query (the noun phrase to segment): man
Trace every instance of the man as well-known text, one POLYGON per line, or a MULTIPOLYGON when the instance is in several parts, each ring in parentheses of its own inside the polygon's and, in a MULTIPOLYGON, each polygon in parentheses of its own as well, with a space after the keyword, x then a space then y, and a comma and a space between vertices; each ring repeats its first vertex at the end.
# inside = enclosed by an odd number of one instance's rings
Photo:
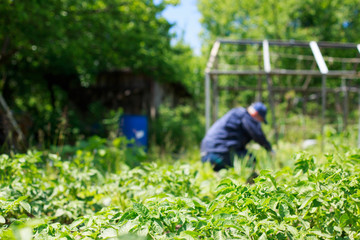
POLYGON ((255 159, 250 153, 249 155, 245 145, 252 140, 258 143, 268 151, 273 152, 270 144, 266 138, 261 128, 261 122, 267 123, 266 119, 267 107, 261 102, 254 103, 246 109, 242 107, 234 108, 229 111, 221 118, 216 121, 207 132, 201 143, 201 158, 202 162, 210 162, 213 166, 215 171, 218 171, 223 168, 229 167, 233 167, 233 157, 235 154, 239 157, 244 158, 247 154, 255 163, 255 159))

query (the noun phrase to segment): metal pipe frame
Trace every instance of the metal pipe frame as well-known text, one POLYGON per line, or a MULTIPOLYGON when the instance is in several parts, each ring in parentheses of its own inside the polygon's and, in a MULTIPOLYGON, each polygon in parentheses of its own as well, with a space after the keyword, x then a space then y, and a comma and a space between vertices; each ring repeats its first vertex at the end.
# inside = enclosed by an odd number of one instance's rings
MULTIPOLYGON (((327 77, 344 77, 348 79, 356 79, 360 78, 360 72, 355 70, 353 71, 339 71, 329 70, 321 53, 320 48, 356 48, 360 54, 360 44, 348 43, 317 42, 313 41, 309 42, 297 41, 266 40, 262 41, 254 40, 238 40, 218 39, 213 45, 205 71, 205 82, 206 130, 210 129, 211 105, 210 93, 211 89, 211 80, 212 76, 227 75, 237 75, 241 76, 248 75, 264 75, 267 77, 268 87, 268 91, 276 90, 272 86, 271 76, 276 75, 292 75, 315 76, 322 76, 322 85, 321 89, 322 97, 322 127, 321 132, 323 137, 323 131, 325 120, 326 92, 329 91, 326 87, 326 83, 327 77), (215 70, 213 69, 215 61, 218 55, 219 49, 221 44, 256 45, 263 46, 264 70, 215 70), (273 46, 287 46, 310 47, 318 67, 320 71, 310 70, 300 70, 278 69, 271 69, 270 60, 270 55, 269 46, 273 46)), ((358 144, 360 148, 360 116, 359 119, 359 137, 358 144)), ((360 111, 360 88, 356 88, 359 92, 359 113, 360 111)), ((272 107, 272 113, 273 111, 272 100, 270 96, 269 101, 272 107)), ((271 91, 269 95, 272 96, 271 91)), ((273 113, 273 119, 275 117, 273 113)))

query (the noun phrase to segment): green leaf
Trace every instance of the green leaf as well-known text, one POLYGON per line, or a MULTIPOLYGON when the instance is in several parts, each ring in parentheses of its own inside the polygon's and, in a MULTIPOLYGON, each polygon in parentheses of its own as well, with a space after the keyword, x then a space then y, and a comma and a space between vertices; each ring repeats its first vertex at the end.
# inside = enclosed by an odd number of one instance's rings
POLYGON ((164 231, 163 225, 161 221, 157 220, 154 220, 151 225, 151 226, 157 234, 162 234, 164 231))
POLYGON ((188 208, 192 208, 195 209, 195 205, 194 201, 190 198, 181 198, 181 202, 182 201, 186 204, 188 208))
POLYGON ((286 225, 286 228, 289 233, 293 236, 297 236, 298 232, 298 231, 295 227, 288 225, 286 225))
POLYGON ((0 223, 4 224, 5 222, 6 224, 6 219, 4 217, 0 215, 0 223))
POLYGON ((225 194, 232 192, 236 190, 237 189, 232 186, 228 186, 230 187, 226 187, 219 190, 221 191, 218 191, 217 196, 223 195, 227 195, 225 194))
POLYGON ((201 235, 201 234, 196 231, 191 231, 187 230, 182 232, 186 233, 187 235, 191 235, 193 237, 197 237, 201 235))
POLYGON ((21 201, 20 204, 28 213, 31 213, 31 208, 30 204, 24 201, 21 201))
POLYGON ((84 222, 84 219, 80 219, 73 221, 70 225, 70 229, 77 227, 79 225, 84 222))
POLYGON ((267 240, 268 239, 265 233, 264 233, 260 236, 259 240, 267 240))
POLYGON ((303 209, 310 204, 316 199, 320 196, 316 194, 317 195, 313 195, 315 196, 305 198, 305 199, 302 203, 302 204, 299 209, 301 209, 299 210, 303 209))
POLYGON ((103 230, 101 234, 98 236, 101 238, 105 238, 103 239, 115 237, 117 236, 117 231, 115 229, 111 228, 106 228, 108 229, 103 230))
POLYGON ((270 180, 274 186, 276 189, 277 187, 276 179, 274 177, 272 172, 268 171, 261 171, 261 174, 267 178, 270 179, 270 180))
POLYGON ((332 239, 333 237, 331 235, 324 233, 320 231, 313 231, 309 232, 319 237, 322 237, 326 239, 332 239))
POLYGON ((119 222, 121 222, 125 220, 129 220, 133 219, 137 217, 137 213, 134 211, 130 210, 130 211, 125 212, 121 217, 119 220, 119 222))
POLYGON ((295 171, 298 170, 302 170, 304 174, 310 170, 314 169, 315 165, 314 157, 311 155, 307 155, 303 153, 300 153, 296 155, 295 171))
POLYGON ((133 206, 134 211, 140 215, 145 218, 149 217, 148 214, 149 216, 149 211, 143 204, 139 203, 134 203, 133 206))
POLYGON ((346 214, 342 214, 342 216, 340 218, 340 225, 343 229, 347 224, 347 221, 350 219, 348 215, 349 214, 344 213, 346 214))
POLYGON ((211 214, 216 208, 219 204, 219 201, 215 200, 213 200, 209 205, 207 212, 207 214, 211 214))
POLYGON ((214 235, 214 239, 217 240, 225 240, 226 238, 223 232, 221 231, 216 231, 214 235))
POLYGON ((284 217, 284 220, 287 221, 293 221, 298 219, 298 216, 296 215, 288 215, 284 217))
POLYGON ((129 232, 137 227, 138 227, 139 223, 138 221, 134 220, 130 220, 126 222, 119 228, 119 234, 129 233, 129 232))
POLYGON ((289 213, 289 208, 285 203, 281 202, 279 205, 279 213, 282 218, 283 218, 288 215, 289 215, 290 211, 289 213))
POLYGON ((18 198, 15 202, 20 202, 28 198, 28 196, 22 196, 18 198))
POLYGON ((226 179, 221 180, 218 186, 216 187, 218 188, 224 186, 236 186, 233 181, 229 178, 224 178, 226 179))
POLYGON ((357 163, 360 163, 360 154, 353 154, 349 156, 349 159, 352 160, 357 163))
POLYGON ((198 231, 184 230, 186 231, 181 231, 180 236, 181 238, 178 239, 184 239, 182 238, 190 240, 199 239, 199 238, 201 235, 198 231))
POLYGON ((65 214, 66 213, 64 209, 57 209, 55 213, 55 216, 58 217, 59 217, 65 214))

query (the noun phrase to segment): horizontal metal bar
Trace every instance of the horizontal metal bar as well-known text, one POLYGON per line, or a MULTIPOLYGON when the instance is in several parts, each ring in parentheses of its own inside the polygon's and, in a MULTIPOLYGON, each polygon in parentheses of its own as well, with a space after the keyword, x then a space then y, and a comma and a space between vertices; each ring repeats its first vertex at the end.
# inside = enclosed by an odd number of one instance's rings
POLYGON ((298 41, 291 41, 293 40, 287 41, 273 40, 269 40, 269 45, 280 46, 291 46, 308 47, 309 45, 309 43, 308 42, 298 41))
POLYGON ((259 70, 245 70, 241 71, 237 70, 213 70, 209 72, 212 75, 266 75, 265 71, 259 70))
MULTIPOLYGON (((268 40, 269 45, 286 46, 299 46, 308 47, 309 43, 308 42, 292 41, 282 41, 272 40, 268 40)), ((232 44, 245 45, 253 45, 255 44, 262 45, 263 41, 253 40, 239 40, 221 39, 217 39, 222 43, 232 44)))
MULTIPOLYGON (((315 60, 314 56, 312 55, 291 54, 281 53, 271 52, 270 55, 275 57, 279 57, 279 59, 285 58, 289 59, 304 60, 312 61, 315 60)), ((262 52, 251 52, 241 51, 225 52, 223 51, 218 53, 219 58, 220 57, 238 57, 248 55, 257 55, 255 56, 263 55, 262 52)), ((331 63, 333 62, 354 63, 360 63, 360 58, 347 58, 335 57, 323 56, 324 60, 331 63)), ((360 46, 359 44, 359 48, 360 50, 360 46)))
POLYGON ((324 56, 324 60, 330 62, 330 63, 334 62, 351 63, 360 63, 360 58, 346 58, 332 57, 328 57, 324 56))
POLYGON ((326 42, 317 42, 318 46, 324 48, 356 48, 357 44, 355 43, 342 43, 326 42))
MULTIPOLYGON (((262 70, 213 70, 209 72, 212 75, 268 75, 266 74, 273 75, 292 75, 313 76, 320 76, 324 75, 319 71, 311 70, 292 70, 278 69, 274 69, 267 73, 262 70)), ((360 77, 360 72, 354 71, 330 71, 325 75, 332 77, 352 77, 356 78, 360 77)))
MULTIPOLYGON (((301 87, 285 87, 273 86, 270 91, 277 92, 284 92, 294 90, 292 91, 301 92, 321 92, 323 88, 319 87, 312 87, 305 89, 301 87)), ((219 91, 220 90, 236 91, 245 90, 264 91, 268 90, 265 88, 254 86, 238 86, 234 87, 228 86, 218 86, 219 91)), ((326 88, 327 93, 328 92, 340 92, 344 91, 344 87, 338 87, 334 88, 326 88)), ((346 90, 350 92, 358 92, 360 88, 354 87, 346 87, 346 90)))
MULTIPOLYGON (((268 40, 269 44, 269 45, 284 46, 292 46, 309 47, 309 42, 300 41, 292 40, 287 41, 277 40, 268 40)), ((317 42, 318 46, 324 48, 356 48, 358 44, 354 43, 345 43, 325 42, 317 42)), ((263 41, 255 40, 245 40, 247 39, 241 40, 221 39, 217 39, 222 43, 235 44, 244 45, 249 44, 251 45, 256 44, 261 45, 263 41)))
POLYGON ((338 76, 349 77, 351 76, 357 78, 355 77, 360 77, 360 72, 356 71, 352 71, 336 70, 332 70, 328 72, 327 76, 338 76))
POLYGON ((219 39, 217 40, 221 42, 220 43, 234 44, 245 45, 249 44, 250 45, 256 44, 261 45, 262 43, 262 41, 254 40, 239 40, 223 39, 219 39))

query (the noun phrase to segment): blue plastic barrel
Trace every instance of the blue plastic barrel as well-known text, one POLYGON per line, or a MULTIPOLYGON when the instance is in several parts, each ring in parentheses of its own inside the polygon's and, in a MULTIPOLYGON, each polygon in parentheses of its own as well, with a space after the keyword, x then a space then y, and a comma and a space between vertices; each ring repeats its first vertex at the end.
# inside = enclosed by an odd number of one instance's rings
POLYGON ((122 133, 127 139, 131 140, 133 139, 136 146, 141 146, 145 148, 146 150, 148 143, 148 121, 146 116, 142 115, 122 115, 120 118, 120 130, 122 133))

